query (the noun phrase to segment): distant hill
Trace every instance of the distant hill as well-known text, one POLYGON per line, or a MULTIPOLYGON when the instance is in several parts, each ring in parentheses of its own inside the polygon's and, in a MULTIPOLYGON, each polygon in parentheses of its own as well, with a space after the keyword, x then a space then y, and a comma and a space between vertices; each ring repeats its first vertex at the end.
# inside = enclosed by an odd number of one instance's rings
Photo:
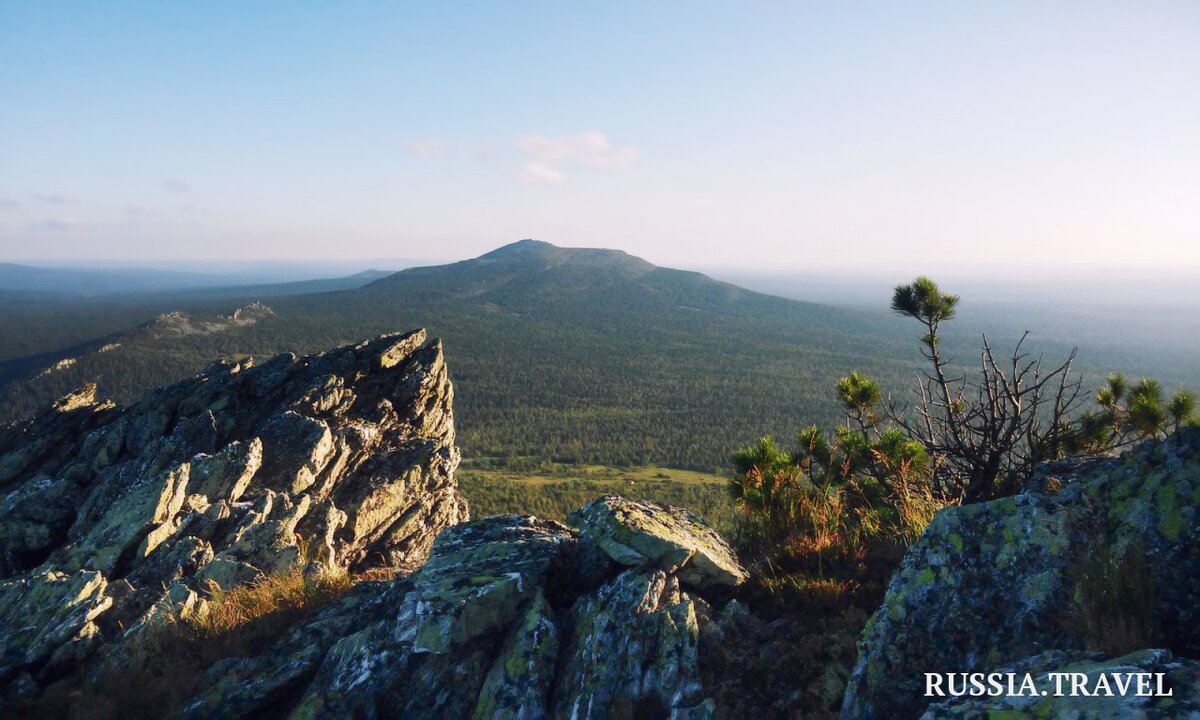
POLYGON ((217 277, 173 271, 142 269, 86 269, 34 266, 11 263, 0 263, 0 299, 19 299, 24 292, 40 298, 82 297, 120 293, 132 293, 183 288, 193 288, 229 282, 217 277))
MULTIPOLYGON (((6 308, 0 315, 0 419, 22 416, 88 381, 99 381, 101 393, 129 402, 146 389, 195 373, 215 357, 261 357, 284 351, 310 353, 392 331, 423 327, 442 340, 454 385, 459 441, 468 457, 535 456, 566 462, 649 464, 725 472, 730 451, 770 432, 786 443, 803 424, 839 422, 832 384, 853 369, 875 374, 887 390, 906 397, 919 370, 918 327, 889 313, 885 303, 875 310, 854 310, 760 294, 698 273, 663 268, 616 250, 565 248, 526 239, 464 262, 408 269, 343 288, 313 285, 310 292, 269 295, 273 286, 228 288, 6 308), (158 316, 178 310, 195 319, 189 326, 219 324, 237 308, 265 299, 274 313, 246 326, 222 325, 222 332, 179 334, 145 331, 158 316)), ((1159 375, 1172 388, 1196 376, 1197 360, 1159 354, 1150 346, 1106 352, 1085 344, 1069 325, 1021 325, 1024 317, 1012 317, 990 339, 1003 348, 1026 326, 1036 331, 1027 349, 1060 358, 1078 341, 1088 385, 1097 385, 1108 370, 1159 375)), ((945 351, 965 366, 978 361, 978 326, 970 321, 974 306, 967 296, 955 330, 946 334, 945 351)))
POLYGON ((382 271, 368 270, 344 277, 278 281, 270 281, 266 273, 250 271, 240 272, 187 272, 149 268, 101 268, 49 267, 0 262, 0 305, 6 304, 159 293, 198 292, 205 291, 221 296, 252 291, 265 296, 318 292, 354 288, 390 274, 382 271))
MULTIPOLYGON (((859 368, 899 381, 914 370, 905 332, 885 315, 843 310, 755 293, 699 274, 659 267, 619 251, 565 248, 526 239, 465 262, 403 270, 355 289, 275 297, 270 302, 274 316, 220 333, 165 337, 134 333, 108 352, 95 352, 96 345, 117 342, 110 337, 92 337, 86 353, 39 353, 33 367, 27 354, 0 365, 4 416, 21 415, 86 381, 99 380, 102 392, 129 401, 146 388, 196 371, 216 356, 266 355, 285 350, 306 352, 399 329, 423 327, 444 340, 456 394, 460 441, 470 456, 533 455, 565 460, 616 464, 653 462, 681 467, 723 469, 730 450, 766 431, 792 431, 803 420, 834 422, 832 383, 849 369, 859 368), (38 378, 36 373, 70 356, 77 362, 38 378)), ((176 308, 200 316, 223 315, 260 297, 191 295, 176 308)), ((22 320, 27 335, 39 320, 32 310, 22 320)), ((167 312, 160 302, 145 309, 167 312)), ((83 313, 100 313, 94 303, 83 313)))

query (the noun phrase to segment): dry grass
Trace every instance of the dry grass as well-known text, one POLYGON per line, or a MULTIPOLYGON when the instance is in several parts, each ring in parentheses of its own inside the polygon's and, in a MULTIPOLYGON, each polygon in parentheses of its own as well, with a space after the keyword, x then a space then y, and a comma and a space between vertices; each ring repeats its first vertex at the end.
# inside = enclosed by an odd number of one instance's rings
POLYGON ((299 569, 286 573, 267 577, 260 582, 226 591, 217 588, 212 592, 206 611, 193 614, 176 624, 184 626, 178 630, 193 634, 200 640, 210 640, 222 637, 268 618, 286 625, 337 598, 353 585, 354 579, 346 573, 325 573, 314 576, 306 576, 299 569))
POLYGON ((15 709, 15 717, 42 718, 67 718, 71 720, 135 720, 164 717, 202 689, 204 674, 216 660, 257 655, 314 612, 341 597, 357 580, 344 572, 306 576, 298 569, 231 590, 213 592, 205 609, 180 620, 165 623, 130 641, 132 663, 103 668, 95 682, 86 682, 80 677, 68 677, 48 687, 37 702, 15 709))
POLYGON ((802 606, 810 610, 814 608, 835 609, 844 606, 847 600, 861 589, 861 585, 857 581, 844 579, 815 577, 799 574, 774 577, 763 577, 758 580, 763 592, 779 606, 802 606))
POLYGON ((1114 657, 1143 648, 1162 646, 1163 638, 1157 614, 1157 590, 1153 573, 1146 564, 1144 550, 1140 547, 1130 547, 1121 555, 1102 545, 1081 553, 1075 603, 1067 625, 1083 637, 1087 649, 1099 651, 1114 657))
POLYGON ((927 486, 918 486, 905 488, 904 492, 897 494, 893 501, 893 505, 899 516, 898 529, 904 542, 910 544, 916 541, 932 521, 937 512, 956 503, 937 498, 927 486))

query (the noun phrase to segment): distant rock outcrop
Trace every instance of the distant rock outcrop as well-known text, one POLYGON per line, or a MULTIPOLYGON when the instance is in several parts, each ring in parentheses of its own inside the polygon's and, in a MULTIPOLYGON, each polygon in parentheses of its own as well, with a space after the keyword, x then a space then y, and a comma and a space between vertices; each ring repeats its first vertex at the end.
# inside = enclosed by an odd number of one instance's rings
MULTIPOLYGON (((452 392, 440 345, 417 330, 302 358, 282 354, 257 367, 250 361, 216 363, 195 378, 154 390, 127 409, 96 400, 94 385, 64 397, 42 416, 0 429, 0 687, 36 687, 79 667, 99 646, 112 644, 163 614, 189 612, 214 585, 226 589, 293 568, 363 570, 378 566, 411 570, 423 562, 438 532, 467 518, 467 505, 457 492, 453 474, 459 460, 452 415, 452 392)), ((242 325, 271 311, 252 305, 227 320, 242 325)))
POLYGON ((715 622, 708 601, 747 577, 728 545, 699 519, 679 509, 608 496, 573 514, 568 525, 529 517, 497 516, 449 528, 437 538, 427 563, 413 576, 389 582, 365 582, 257 657, 229 662, 206 691, 184 706, 179 715, 186 718, 251 718, 265 715, 295 718, 712 718, 717 709, 701 678, 700 653, 702 627, 715 622))
POLYGON ((275 316, 274 310, 262 303, 255 302, 236 310, 230 315, 211 318, 198 318, 179 311, 163 313, 145 327, 150 334, 157 336, 178 336, 219 333, 235 328, 253 325, 260 321, 275 316))
MULTIPOLYGON (((1200 429, 1187 428, 1160 442, 1147 442, 1118 458, 1075 459, 1041 466, 1018 496, 942 511, 908 553, 892 579, 884 601, 865 628, 858 661, 844 698, 843 717, 851 720, 919 717, 931 700, 924 696, 924 672, 993 672, 1017 663, 1045 671, 1083 661, 1091 671, 1103 665, 1153 667, 1176 673, 1181 693, 1168 703, 1141 698, 1138 712, 1158 708, 1154 717, 1196 717, 1200 665, 1192 661, 1170 661, 1165 649, 1109 661, 1079 654, 1103 638, 1089 637, 1089 632, 1120 634, 1134 628, 1159 648, 1168 648, 1181 658, 1200 658, 1200 429), (1053 657, 1041 656, 1048 650, 1063 651, 1053 657)), ((989 702, 953 703, 929 709, 928 717, 1008 717, 1147 717, 1123 712, 1131 698, 1056 699, 1013 703, 1003 698, 989 702), (1053 714, 1082 706, 1081 714, 1053 714)))

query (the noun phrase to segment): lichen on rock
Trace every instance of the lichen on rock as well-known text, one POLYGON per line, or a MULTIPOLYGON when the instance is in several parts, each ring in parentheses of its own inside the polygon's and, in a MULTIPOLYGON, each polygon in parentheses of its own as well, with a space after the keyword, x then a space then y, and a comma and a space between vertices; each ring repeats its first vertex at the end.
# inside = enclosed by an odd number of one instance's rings
MULTIPOLYGON (((603 551, 588 522, 577 528, 524 516, 496 516, 449 528, 438 536, 426 564, 412 576, 362 589, 295 631, 258 657, 240 661, 180 712, 185 719, 253 717, 283 704, 289 717, 530 718, 714 717, 715 705, 699 671, 699 646, 703 623, 711 622, 709 603, 701 596, 725 589, 726 577, 695 574, 686 590, 682 584, 682 565, 666 571, 655 557, 644 556, 640 563, 618 562, 603 551)), ((661 541, 674 542, 683 537, 706 538, 709 552, 727 553, 730 575, 745 576, 725 542, 698 519, 677 509, 608 497, 581 509, 580 515, 663 514, 662 524, 641 523, 639 532, 662 526, 661 541)))
MULTIPOLYGON (((215 588, 230 589, 315 563, 327 570, 360 571, 381 565, 408 572, 423 560, 439 531, 468 517, 453 476, 458 460, 452 412, 453 393, 439 343, 420 331, 390 335, 301 359, 286 353, 256 367, 252 361, 216 362, 198 376, 150 392, 125 409, 96 399, 95 385, 66 396, 41 416, 0 429, 0 699, 6 684, 20 680, 22 687, 51 681, 102 655, 95 650, 120 644, 139 625, 184 615, 215 588)), ((269 309, 251 306, 232 321, 251 322, 269 309)))
POLYGON ((1200 478, 1200 429, 1184 428, 1165 440, 1146 442, 1118 458, 1083 458, 1045 464, 1027 481, 1025 491, 1015 497, 942 510, 907 554, 890 582, 883 604, 870 619, 861 638, 859 657, 844 698, 842 716, 848 719, 916 717, 925 709, 924 672, 986 672, 1051 650, 1086 651, 1092 640, 1072 617, 1086 601, 1079 584, 1102 549, 1108 557, 1136 556, 1154 590, 1153 607, 1142 609, 1155 617, 1172 649, 1186 657, 1200 657, 1200 478))

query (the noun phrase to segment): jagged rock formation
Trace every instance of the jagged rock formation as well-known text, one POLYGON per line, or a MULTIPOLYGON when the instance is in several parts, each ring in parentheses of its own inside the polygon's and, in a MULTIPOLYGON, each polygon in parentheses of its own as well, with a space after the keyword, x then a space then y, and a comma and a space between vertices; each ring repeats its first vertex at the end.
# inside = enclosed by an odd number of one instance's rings
MULTIPOLYGON (((1018 496, 942 511, 908 553, 892 580, 883 603, 865 628, 859 658, 844 698, 843 718, 917 718, 925 708, 924 671, 990 672, 1051 650, 1082 651, 1098 641, 1088 633, 1122 632, 1132 628, 1146 636, 1147 647, 1167 647, 1180 657, 1200 658, 1200 429, 1188 428, 1160 442, 1145 443, 1120 458, 1075 459, 1041 466, 1018 496), (1105 606, 1107 588, 1145 588, 1143 608, 1129 601, 1105 606)), ((1120 717, 1123 701, 1095 698, 1087 717, 1120 717)), ((931 710, 929 717, 980 717, 962 706, 931 710)), ((1179 702, 1164 717, 1190 717, 1196 706, 1179 702)), ((1003 717, 1043 717, 1032 702, 1003 717)), ((1197 663, 1180 665, 1187 686, 1195 687, 1197 663)), ((1162 654, 1141 657, 1155 666, 1166 664, 1162 654)), ((1060 657, 1046 667, 1070 663, 1071 659, 1060 657)))
POLYGON ((249 326, 276 315, 271 308, 259 301, 235 310, 231 315, 212 318, 197 318, 180 311, 175 311, 161 314, 152 322, 145 326, 147 332, 157 337, 220 333, 239 327, 249 326))
POLYGON ((712 609, 703 596, 717 598, 747 577, 727 544, 697 518, 679 509, 609 497, 598 500, 570 517, 571 526, 530 517, 498 516, 449 528, 437 538, 427 563, 413 576, 385 583, 363 583, 255 659, 232 660, 212 673, 214 684, 179 711, 183 718, 251 718, 267 714, 297 718, 615 718, 636 717, 713 718, 716 707, 702 681, 699 659, 702 627, 712 624, 712 609))
MULTIPOLYGON (((101 645, 111 645, 165 614, 192 612, 214 586, 227 589, 291 568, 362 570, 381 565, 410 571, 423 561, 438 531, 467 518, 466 502, 457 494, 453 473, 459 461, 452 416, 452 391, 439 343, 414 330, 300 359, 287 353, 256 367, 252 362, 216 363, 194 378, 152 391, 127 409, 96 400, 94 385, 63 398, 42 416, 0 430, 0 687, 35 687, 80 666, 101 645)), ((251 321, 261 307, 230 322, 251 321)))

